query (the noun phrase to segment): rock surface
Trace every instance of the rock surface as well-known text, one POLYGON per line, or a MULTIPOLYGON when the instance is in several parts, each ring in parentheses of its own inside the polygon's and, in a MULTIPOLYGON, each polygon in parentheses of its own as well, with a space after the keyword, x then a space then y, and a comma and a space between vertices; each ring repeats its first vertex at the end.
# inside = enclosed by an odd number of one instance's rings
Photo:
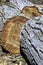
POLYGON ((24 26, 25 27, 22 27, 21 34, 20 38, 21 36, 21 48, 24 54, 26 54, 28 60, 30 61, 31 65, 43 65, 43 16, 39 17, 36 17, 28 21, 27 22, 24 26))

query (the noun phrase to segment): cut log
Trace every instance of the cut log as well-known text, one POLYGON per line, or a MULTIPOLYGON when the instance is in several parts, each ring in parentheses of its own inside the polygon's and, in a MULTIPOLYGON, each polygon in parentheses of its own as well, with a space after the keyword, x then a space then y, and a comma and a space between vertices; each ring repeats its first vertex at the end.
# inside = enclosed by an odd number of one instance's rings
POLYGON ((16 16, 14 17, 8 21, 7 22, 4 27, 2 33, 2 45, 4 48, 5 49, 9 51, 10 53, 19 54, 20 52, 20 32, 22 27, 25 22, 26 24, 26 22, 28 19, 22 16, 16 16))
POLYGON ((34 6, 26 6, 22 9, 22 13, 23 13, 27 16, 31 18, 39 16, 43 15, 41 14, 43 13, 39 12, 38 8, 34 6))
POLYGON ((21 34, 21 48, 23 52, 26 56, 26 57, 29 61, 31 64, 32 65, 43 65, 43 17, 38 17, 40 18, 37 17, 35 18, 30 20, 22 27, 21 34))

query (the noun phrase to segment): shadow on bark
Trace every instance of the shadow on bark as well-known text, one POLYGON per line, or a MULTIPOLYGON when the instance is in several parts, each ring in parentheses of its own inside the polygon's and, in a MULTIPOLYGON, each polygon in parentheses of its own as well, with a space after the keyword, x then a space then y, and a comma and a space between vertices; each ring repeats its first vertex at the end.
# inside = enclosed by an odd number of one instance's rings
POLYGON ((23 52, 20 46, 20 52, 23 58, 24 58, 28 65, 31 65, 25 54, 23 52))
POLYGON ((2 47, 2 51, 5 53, 10 53, 10 52, 6 50, 2 47))

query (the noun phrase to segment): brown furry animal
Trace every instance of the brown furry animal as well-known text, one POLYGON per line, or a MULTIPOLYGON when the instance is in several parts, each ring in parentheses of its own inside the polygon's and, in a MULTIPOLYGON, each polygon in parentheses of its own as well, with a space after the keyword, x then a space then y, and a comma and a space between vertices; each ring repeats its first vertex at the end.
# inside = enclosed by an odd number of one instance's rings
POLYGON ((39 12, 38 8, 34 6, 25 6, 22 10, 21 12, 25 14, 27 16, 31 18, 39 16, 43 15, 41 14, 43 13, 39 12))
POLYGON ((17 54, 21 53, 20 52, 20 32, 22 27, 25 22, 26 24, 26 22, 28 19, 22 16, 16 16, 14 17, 7 22, 4 27, 2 33, 2 46, 7 50, 12 53, 17 54))

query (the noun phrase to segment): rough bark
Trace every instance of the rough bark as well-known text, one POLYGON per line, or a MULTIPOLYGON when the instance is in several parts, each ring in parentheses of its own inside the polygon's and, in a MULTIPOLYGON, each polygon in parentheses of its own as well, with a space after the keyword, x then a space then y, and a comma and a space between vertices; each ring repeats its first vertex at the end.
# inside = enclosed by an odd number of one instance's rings
POLYGON ((28 0, 31 2, 37 5, 38 4, 43 5, 43 0, 28 0))
POLYGON ((43 16, 39 17, 37 17, 28 21, 24 26, 21 31, 21 37, 20 35, 21 39, 21 48, 24 53, 25 55, 26 53, 27 58, 30 62, 32 65, 43 65, 43 16))
POLYGON ((12 0, 14 1, 10 0, 10 2, 15 5, 21 10, 26 6, 34 6, 34 4, 27 0, 12 0), (16 4, 14 4, 14 3, 15 3, 16 4))

